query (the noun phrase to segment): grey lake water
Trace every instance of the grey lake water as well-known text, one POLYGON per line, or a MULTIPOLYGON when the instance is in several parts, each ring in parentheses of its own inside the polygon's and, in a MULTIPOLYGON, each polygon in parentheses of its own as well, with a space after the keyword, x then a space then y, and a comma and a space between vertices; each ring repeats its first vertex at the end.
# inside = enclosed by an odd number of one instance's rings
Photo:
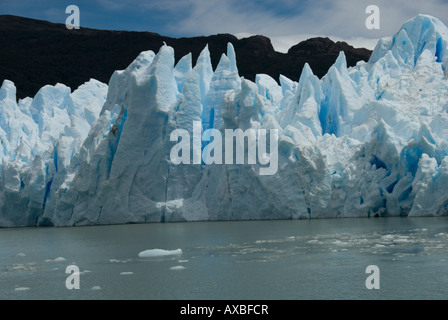
POLYGON ((448 217, 434 218, 359 218, 273 221, 201 222, 56 228, 30 228, 0 229, 0 299, 185 299, 189 300, 242 299, 294 300, 299 299, 448 299, 448 217), (138 253, 148 249, 182 250, 181 255, 147 258, 140 258, 138 253), (76 265, 79 269, 79 289, 67 290, 66 279, 73 275, 65 272, 68 265, 76 265), (378 289, 366 289, 366 279, 371 275, 365 271, 370 264, 378 267, 378 289))

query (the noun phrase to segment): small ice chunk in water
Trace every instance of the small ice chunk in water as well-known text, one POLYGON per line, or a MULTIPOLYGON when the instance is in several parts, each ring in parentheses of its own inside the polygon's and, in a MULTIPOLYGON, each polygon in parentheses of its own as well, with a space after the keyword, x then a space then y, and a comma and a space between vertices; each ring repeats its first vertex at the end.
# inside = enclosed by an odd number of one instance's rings
POLYGON ((31 289, 28 287, 18 287, 14 289, 16 290, 14 291, 26 291, 31 289))
POLYGON ((101 287, 99 286, 94 286, 90 289, 93 290, 101 290, 101 287))
POLYGON ((169 256, 174 256, 183 254, 181 249, 172 250, 154 249, 151 249, 140 252, 138 255, 141 258, 162 257, 169 256))
POLYGON ((53 260, 56 262, 61 262, 66 260, 66 259, 62 257, 58 257, 53 260))
POLYGON ((26 255, 22 252, 19 253, 15 256, 20 257, 25 257, 26 255))
POLYGON ((183 266, 179 266, 181 265, 177 266, 174 266, 169 269, 171 270, 182 270, 187 269, 183 266))
POLYGON ((125 260, 113 259, 110 259, 109 262, 114 263, 126 263, 129 261, 125 260))
POLYGON ((25 266, 22 264, 14 264, 12 268, 14 270, 20 270, 25 269, 25 266))
POLYGON ((132 272, 121 272, 120 275, 131 275, 134 273, 132 272))
POLYGON ((53 260, 54 259, 46 259, 43 261, 48 262, 61 262, 66 261, 66 259, 62 257, 58 257, 53 260))

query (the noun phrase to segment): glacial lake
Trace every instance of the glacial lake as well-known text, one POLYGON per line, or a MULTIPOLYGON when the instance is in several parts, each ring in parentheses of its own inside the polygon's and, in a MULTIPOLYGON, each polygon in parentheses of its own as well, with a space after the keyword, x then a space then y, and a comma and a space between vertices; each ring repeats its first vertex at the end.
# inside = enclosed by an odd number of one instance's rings
POLYGON ((56 228, 28 228, 0 229, 0 299, 168 299, 207 300, 224 299, 265 300, 332 299, 448 299, 448 217, 434 218, 358 218, 303 220, 172 223, 56 228), (380 289, 366 289, 366 279, 371 275, 365 271, 368 265, 378 266, 380 289), (66 273, 66 267, 73 264, 79 268, 79 289, 67 290, 66 279, 73 274, 66 273), (148 258, 139 258, 139 253, 149 249, 181 250, 181 254, 148 258))

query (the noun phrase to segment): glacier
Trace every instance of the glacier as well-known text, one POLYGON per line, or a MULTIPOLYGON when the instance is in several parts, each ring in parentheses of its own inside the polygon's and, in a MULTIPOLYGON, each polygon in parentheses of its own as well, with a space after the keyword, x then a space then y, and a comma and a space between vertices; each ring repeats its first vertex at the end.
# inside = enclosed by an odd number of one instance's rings
POLYGON ((419 15, 405 23, 393 37, 380 40, 368 62, 361 61, 354 67, 348 67, 343 51, 324 77, 318 78, 306 63, 297 82, 280 75, 279 83, 264 73, 257 75, 254 83, 239 76, 234 48, 230 43, 214 71, 207 46, 203 49, 194 66, 190 53, 175 63, 173 48, 163 45, 157 54, 151 51, 142 52, 125 70, 115 71, 107 85, 92 79, 74 91, 62 84, 43 87, 34 97, 16 101, 15 85, 6 79, 0 89, 0 227, 43 226, 71 226, 105 224, 215 220, 284 219, 389 216, 440 216, 448 213, 448 28, 435 17, 419 15), (170 133, 177 129, 187 130, 192 137, 194 121, 201 122, 203 130, 248 129, 278 129, 278 172, 273 175, 259 175, 259 164, 183 164, 175 165, 170 160, 170 151, 176 142, 170 141, 170 133))

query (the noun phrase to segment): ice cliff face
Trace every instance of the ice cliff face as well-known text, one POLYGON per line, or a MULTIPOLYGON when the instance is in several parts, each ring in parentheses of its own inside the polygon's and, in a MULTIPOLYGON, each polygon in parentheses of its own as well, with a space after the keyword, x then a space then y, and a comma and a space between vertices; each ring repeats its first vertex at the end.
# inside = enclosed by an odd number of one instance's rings
POLYGON ((255 83, 239 77, 233 47, 229 45, 217 68, 213 71, 207 46, 193 67, 190 54, 174 65, 173 48, 164 45, 156 55, 153 51, 142 52, 126 70, 114 72, 108 86, 92 80, 71 93, 69 88, 59 84, 42 88, 34 98, 16 101, 14 84, 5 80, 0 90, 0 226, 71 225, 208 220, 271 219, 371 216, 375 215, 404 216, 447 215, 448 208, 448 28, 431 16, 420 15, 405 23, 393 38, 380 40, 369 62, 360 62, 356 67, 348 68, 343 52, 322 80, 316 77, 306 64, 298 83, 280 76, 280 85, 267 75, 258 75, 255 83), (170 150, 175 144, 169 136, 176 129, 185 129, 193 136, 193 121, 199 121, 204 129, 278 129, 278 172, 273 175, 259 175, 259 165, 239 164, 224 165, 186 164, 175 165, 170 160, 170 150))
POLYGON ((53 183, 65 179, 70 163, 78 152, 89 131, 91 126, 97 119, 105 100, 108 86, 93 79, 87 82, 72 93, 70 89, 64 85, 44 86, 33 99, 27 98, 16 103, 16 88, 12 82, 5 80, 0 91, 0 226, 23 226, 36 225, 45 210, 48 200, 51 196, 53 183))

